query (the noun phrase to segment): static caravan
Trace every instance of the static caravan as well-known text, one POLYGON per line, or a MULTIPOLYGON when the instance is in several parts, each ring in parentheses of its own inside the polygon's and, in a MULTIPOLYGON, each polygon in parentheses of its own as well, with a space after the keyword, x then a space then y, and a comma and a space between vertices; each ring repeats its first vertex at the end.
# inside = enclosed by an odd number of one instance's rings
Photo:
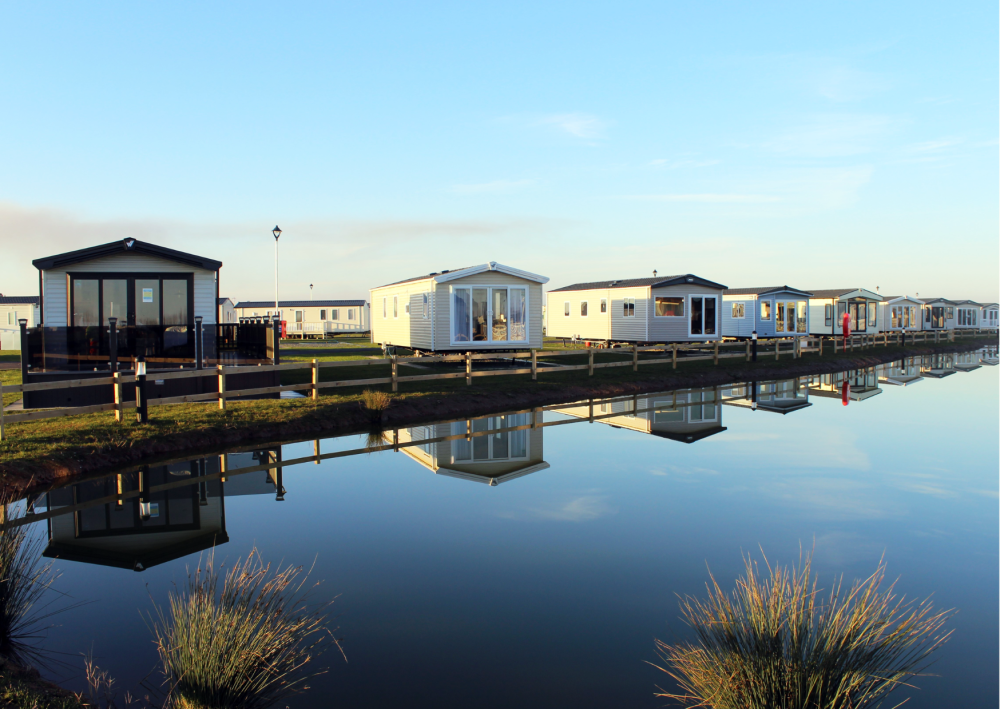
POLYGON ((738 407, 770 412, 784 415, 810 407, 808 382, 795 377, 795 379, 750 383, 734 385, 723 391, 724 404, 738 407))
POLYGON ((878 320, 879 332, 902 332, 917 331, 921 330, 921 314, 923 303, 920 299, 908 296, 883 296, 883 300, 878 306, 880 314, 878 320))
POLYGON ((854 289, 837 289, 815 290, 809 300, 809 322, 810 334, 819 335, 841 335, 844 312, 850 314, 850 328, 852 334, 874 334, 880 332, 879 327, 878 304, 884 299, 877 293, 860 288, 854 289))
POLYGON ((921 298, 923 305, 922 330, 950 330, 955 328, 955 302, 942 298, 921 298))
POLYGON ((372 341, 380 345, 404 347, 419 352, 505 351, 542 348, 542 286, 549 278, 493 262, 477 266, 431 273, 371 289, 371 321, 372 341))
POLYGON ((715 341, 722 338, 720 309, 725 286, 691 274, 647 278, 580 283, 548 291, 548 319, 546 332, 549 337, 575 338, 603 343, 612 342, 646 343, 715 341))
POLYGON ((0 295, 0 350, 20 350, 20 338, 19 319, 27 319, 27 328, 37 327, 40 319, 39 296, 6 296, 0 295))
MULTIPOLYGON (((286 324, 285 337, 308 339, 322 339, 328 336, 353 332, 360 333, 369 331, 369 313, 366 300, 300 300, 279 301, 278 315, 286 324)), ((238 318, 249 318, 262 317, 270 319, 275 309, 274 300, 270 301, 240 301, 235 307, 238 318)))
POLYGON ((727 289, 723 293, 722 331, 723 337, 749 338, 755 330, 759 338, 783 337, 808 335, 808 304, 811 293, 786 286, 727 289))
POLYGON ((218 300, 218 310, 217 319, 219 323, 234 323, 238 322, 238 318, 234 302, 229 297, 220 297, 218 300))
POLYGON ((592 413, 596 421, 617 427, 689 444, 727 430, 721 425, 722 413, 718 392, 714 387, 682 392, 665 392, 661 394, 647 394, 629 399, 617 399, 593 402, 593 407, 589 405, 560 409, 559 413, 582 419, 589 419, 592 413))
POLYGON ((996 303, 988 303, 982 305, 980 318, 981 322, 981 327, 985 328, 996 329, 1000 324, 1000 306, 996 303))
POLYGON ((530 428, 533 415, 540 424, 542 413, 523 412, 407 428, 399 431, 399 441, 403 443, 429 441, 418 445, 401 447, 401 451, 425 468, 438 475, 495 486, 548 468, 549 464, 543 460, 543 427, 530 428), (435 439, 467 434, 472 433, 472 437, 441 441, 435 439))
POLYGON ((977 329, 981 327, 981 318, 982 304, 969 300, 963 300, 959 301, 955 301, 955 329, 977 329))

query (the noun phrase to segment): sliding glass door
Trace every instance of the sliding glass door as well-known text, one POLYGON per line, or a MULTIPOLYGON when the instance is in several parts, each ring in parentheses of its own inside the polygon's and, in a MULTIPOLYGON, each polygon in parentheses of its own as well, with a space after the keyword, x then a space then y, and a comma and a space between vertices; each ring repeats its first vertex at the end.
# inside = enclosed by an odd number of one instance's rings
POLYGON ((691 296, 690 330, 689 335, 694 337, 699 336, 714 336, 717 332, 717 298, 713 296, 691 296))
POLYGON ((526 343, 528 339, 527 322, 527 289, 522 287, 485 286, 472 288, 456 287, 452 289, 451 328, 451 345, 458 345, 466 343, 488 343, 501 344, 526 343))

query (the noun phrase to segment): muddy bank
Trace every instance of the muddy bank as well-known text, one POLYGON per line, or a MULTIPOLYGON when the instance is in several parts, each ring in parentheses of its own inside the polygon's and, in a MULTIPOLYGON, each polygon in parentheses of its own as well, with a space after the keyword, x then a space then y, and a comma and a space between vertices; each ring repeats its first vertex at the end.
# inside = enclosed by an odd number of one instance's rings
MULTIPOLYGON (((458 419, 562 403, 675 389, 723 385, 740 382, 790 378, 865 368, 911 356, 977 350, 984 345, 980 342, 923 347, 887 352, 870 351, 843 356, 776 361, 761 359, 755 365, 729 359, 712 368, 695 371, 681 369, 649 372, 649 376, 620 381, 609 380, 566 383, 546 382, 513 386, 510 391, 471 388, 443 394, 401 394, 379 418, 381 427, 394 428, 418 425, 429 420, 458 419)), ((70 478, 108 472, 137 465, 204 456, 233 447, 268 444, 364 432, 374 427, 370 415, 357 401, 324 404, 322 397, 316 405, 306 406, 293 419, 276 423, 256 421, 242 424, 223 421, 197 429, 140 441, 127 447, 113 444, 93 446, 86 450, 67 450, 64 457, 40 460, 28 458, 0 463, 0 476, 7 491, 23 493, 46 488, 70 478)))

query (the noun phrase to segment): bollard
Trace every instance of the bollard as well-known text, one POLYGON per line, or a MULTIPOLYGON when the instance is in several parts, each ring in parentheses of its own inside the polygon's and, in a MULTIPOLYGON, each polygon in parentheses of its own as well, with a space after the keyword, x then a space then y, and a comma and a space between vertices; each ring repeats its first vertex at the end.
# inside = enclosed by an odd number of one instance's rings
POLYGON ((757 408, 757 381, 750 381, 751 393, 751 407, 754 412, 757 408))
POLYGON ((117 317, 109 317, 109 363, 110 371, 114 373, 118 371, 117 351, 117 317))
POLYGON ((752 333, 752 361, 757 363, 758 347, 758 335, 755 329, 752 333))
POLYGON ((123 393, 123 386, 121 380, 121 373, 117 371, 113 373, 113 399, 115 407, 114 410, 115 422, 121 422, 124 420, 123 393))
POLYGON ((195 316, 195 344, 196 370, 201 370, 203 367, 204 352, 203 354, 203 340, 202 336, 203 330, 203 316, 195 316))
POLYGON ((136 364, 136 412, 137 422, 141 424, 148 423, 148 403, 146 386, 147 382, 146 367, 144 356, 140 356, 136 364))

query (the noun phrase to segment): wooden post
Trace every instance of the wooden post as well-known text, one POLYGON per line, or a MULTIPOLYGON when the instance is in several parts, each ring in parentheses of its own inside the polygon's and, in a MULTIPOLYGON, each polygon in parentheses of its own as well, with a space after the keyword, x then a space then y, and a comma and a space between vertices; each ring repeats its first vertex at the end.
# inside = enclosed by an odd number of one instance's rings
POLYGON ((391 369, 392 391, 397 393, 398 389, 398 372, 397 355, 391 355, 391 369))
POLYGON ((537 381, 537 350, 532 349, 531 354, 531 375, 533 381, 537 381))
POLYGON ((818 353, 821 358, 823 355, 823 338, 821 335, 818 339, 818 353))
POLYGON ((719 341, 715 339, 714 346, 714 352, 713 359, 715 365, 718 365, 719 357, 719 341))
POLYGON ((218 408, 222 410, 226 409, 226 376, 223 364, 220 364, 216 366, 218 378, 218 408))
POLYGON ((594 351, 591 347, 588 352, 588 376, 593 376, 594 370, 594 351))
POLYGON ((224 483, 226 480, 226 474, 228 471, 228 453, 221 453, 219 457, 220 481, 224 483))
POLYGON ((746 362, 750 362, 751 356, 751 341, 747 339, 746 344, 746 362))
POLYGON ((319 439, 314 439, 314 446, 315 464, 318 465, 321 463, 320 457, 321 455, 321 445, 319 439))
POLYGON ((0 383, 0 443, 4 440, 4 415, 3 408, 4 410, 3 397, 3 387, 0 383))
POLYGON ((399 429, 393 429, 393 448, 394 452, 399 452, 399 429))
POLYGON ((776 361, 779 360, 780 352, 780 340, 779 338, 775 338, 775 357, 776 361))
POLYGON ((632 352, 632 358, 633 372, 637 372, 638 366, 638 345, 633 343, 632 352))
POLYGON ((538 418, 541 411, 540 407, 536 407, 532 409, 531 415, 532 419, 531 420, 531 429, 537 429, 538 418))
POLYGON ((588 400, 589 404, 589 410, 588 421, 593 424, 594 418, 594 406, 592 398, 588 400))
POLYGON ((312 386, 311 397, 314 401, 318 399, 319 381, 319 364, 317 359, 312 359, 312 386))
POLYGON ((116 494, 115 507, 119 509, 123 507, 124 481, 124 475, 120 473, 116 475, 116 494))
POLYGON ((467 386, 471 386, 472 382, 472 366, 471 351, 466 351, 466 380, 467 386))
POLYGON ((114 414, 116 423, 124 420, 124 414, 122 405, 123 401, 122 390, 122 384, 120 380, 120 373, 116 371, 113 374, 113 400, 115 405, 114 414))
POLYGON ((675 370, 677 366, 677 352, 678 346, 676 342, 672 346, 672 366, 675 370))

